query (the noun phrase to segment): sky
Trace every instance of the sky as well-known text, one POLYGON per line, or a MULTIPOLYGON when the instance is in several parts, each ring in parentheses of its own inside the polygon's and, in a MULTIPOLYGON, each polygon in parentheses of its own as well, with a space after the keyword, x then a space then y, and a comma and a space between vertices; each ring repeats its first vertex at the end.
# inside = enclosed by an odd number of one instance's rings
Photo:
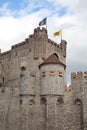
POLYGON ((34 29, 38 27, 39 22, 44 18, 47 17, 47 25, 48 37, 58 43, 60 42, 60 38, 58 37, 54 38, 52 34, 60 29, 62 29, 62 39, 66 40, 67 42, 67 83, 69 86, 70 82, 70 76, 72 72, 83 71, 81 72, 87 71, 87 0, 0 0, 0 45, 1 53, 10 49, 12 45, 16 44, 22 41, 26 38, 31 34, 33 33, 34 29))

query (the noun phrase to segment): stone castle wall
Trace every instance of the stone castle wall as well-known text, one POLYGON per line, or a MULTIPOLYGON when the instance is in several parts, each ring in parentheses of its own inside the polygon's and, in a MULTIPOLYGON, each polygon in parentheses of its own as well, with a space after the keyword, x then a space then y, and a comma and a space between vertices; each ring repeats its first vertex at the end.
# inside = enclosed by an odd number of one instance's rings
POLYGON ((58 56, 60 60, 63 64, 66 64, 66 41, 62 40, 60 44, 58 44, 48 38, 47 30, 45 28, 39 29, 41 28, 37 28, 34 30, 34 34, 31 35, 21 43, 12 46, 11 50, 8 51, 3 53, 0 52, 0 130, 54 130, 86 130, 87 115, 86 92, 87 85, 86 84, 86 73, 84 73, 84 76, 77 78, 77 74, 73 73, 71 77, 72 81, 72 87, 69 91, 65 90, 66 84, 66 69, 60 66, 60 64, 57 68, 54 64, 52 67, 55 72, 56 72, 55 75, 52 75, 53 78, 50 77, 51 75, 47 77, 47 82, 45 82, 46 77, 44 77, 44 72, 43 74, 44 68, 49 74, 50 69, 49 65, 47 66, 43 66, 40 70, 39 65, 46 59, 51 55, 54 54, 58 56), (63 72, 63 76, 62 79, 64 79, 60 82, 61 77, 56 78, 58 77, 57 72, 59 70, 63 72), (83 128, 84 125, 84 129, 83 128))

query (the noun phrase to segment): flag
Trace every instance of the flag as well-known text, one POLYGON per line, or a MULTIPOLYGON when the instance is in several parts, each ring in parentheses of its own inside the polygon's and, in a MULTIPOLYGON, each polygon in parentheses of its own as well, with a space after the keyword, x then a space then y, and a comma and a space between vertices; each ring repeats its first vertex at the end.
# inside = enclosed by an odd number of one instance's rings
POLYGON ((39 22, 39 26, 42 26, 46 24, 46 22, 47 18, 44 18, 43 20, 39 22))
POLYGON ((53 35, 55 36, 53 37, 57 36, 61 36, 62 34, 62 29, 58 30, 60 31, 54 33, 53 35))

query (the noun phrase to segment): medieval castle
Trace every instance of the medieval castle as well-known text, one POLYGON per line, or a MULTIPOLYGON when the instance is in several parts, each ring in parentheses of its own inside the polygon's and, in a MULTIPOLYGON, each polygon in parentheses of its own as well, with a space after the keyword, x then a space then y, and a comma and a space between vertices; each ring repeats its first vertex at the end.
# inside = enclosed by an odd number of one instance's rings
POLYGON ((30 37, 26 39, 23 42, 12 46, 10 50, 6 52, 2 53, 0 51, 0 130, 87 130, 87 72, 81 73, 83 72, 73 73, 71 75, 71 87, 66 87, 66 49, 67 43, 63 39, 59 45, 48 38, 47 31, 45 28, 40 29, 39 27, 34 30, 34 34, 29 36, 30 37))

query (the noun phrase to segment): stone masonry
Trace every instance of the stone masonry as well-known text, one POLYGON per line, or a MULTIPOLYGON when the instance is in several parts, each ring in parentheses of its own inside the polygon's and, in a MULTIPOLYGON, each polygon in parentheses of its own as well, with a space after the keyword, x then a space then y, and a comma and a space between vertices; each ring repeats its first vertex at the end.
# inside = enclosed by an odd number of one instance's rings
POLYGON ((66 50, 67 42, 63 40, 58 44, 48 38, 47 30, 44 28, 40 29, 39 27, 34 30, 34 33, 27 38, 22 42, 12 46, 10 50, 6 52, 2 53, 0 51, 0 130, 87 130, 87 72, 81 73, 83 72, 71 73, 71 87, 66 87, 66 50))

